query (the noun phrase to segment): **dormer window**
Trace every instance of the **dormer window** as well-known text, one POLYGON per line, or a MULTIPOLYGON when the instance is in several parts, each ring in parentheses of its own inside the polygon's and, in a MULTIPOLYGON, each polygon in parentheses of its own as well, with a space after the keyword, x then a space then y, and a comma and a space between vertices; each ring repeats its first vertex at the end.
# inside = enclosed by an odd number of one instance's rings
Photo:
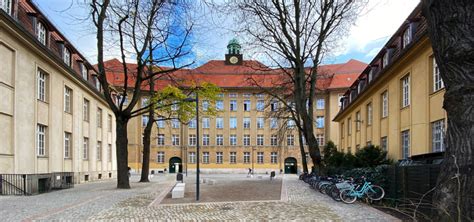
POLYGON ((37 37, 38 41, 39 41, 44 45, 46 45, 46 29, 44 25, 40 22, 38 22, 37 25, 37 37))
POLYGON ((63 57, 64 63, 66 63, 69 67, 71 64, 71 51, 70 53, 69 49, 65 48, 64 50, 63 57))
POLYGON ((6 13, 11 14, 12 14, 12 0, 0 0, 0 8, 4 10, 6 13))
POLYGON ((383 55, 382 62, 382 68, 385 68, 389 63, 389 53, 388 51, 383 55))
POLYGON ((373 68, 371 68, 368 74, 368 82, 371 82, 373 79, 373 72, 374 74, 373 68))
MULTIPOLYGON (((96 77, 95 75, 95 85, 96 89, 100 91, 100 82, 97 75, 96 77)), ((127 99, 126 98, 124 104, 128 103, 127 102, 127 99)))
POLYGON ((83 78, 83 79, 88 80, 88 72, 87 68, 84 63, 81 63, 81 74, 83 78))
POLYGON ((403 40, 402 45, 403 43, 403 48, 407 48, 405 47, 407 46, 411 43, 412 39, 412 35, 411 26, 409 26, 405 31, 403 34, 403 40))

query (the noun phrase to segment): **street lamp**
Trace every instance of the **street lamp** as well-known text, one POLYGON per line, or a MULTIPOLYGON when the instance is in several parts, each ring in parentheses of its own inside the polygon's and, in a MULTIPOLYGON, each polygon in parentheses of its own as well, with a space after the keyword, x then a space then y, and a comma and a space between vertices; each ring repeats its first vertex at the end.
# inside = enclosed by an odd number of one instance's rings
POLYGON ((196 102, 196 201, 199 201, 199 196, 200 192, 199 188, 200 182, 199 184, 200 165, 199 167, 200 159, 199 161, 200 151, 199 132, 199 101, 198 92, 195 93, 196 97, 194 98, 187 98, 183 100, 186 102, 196 102))

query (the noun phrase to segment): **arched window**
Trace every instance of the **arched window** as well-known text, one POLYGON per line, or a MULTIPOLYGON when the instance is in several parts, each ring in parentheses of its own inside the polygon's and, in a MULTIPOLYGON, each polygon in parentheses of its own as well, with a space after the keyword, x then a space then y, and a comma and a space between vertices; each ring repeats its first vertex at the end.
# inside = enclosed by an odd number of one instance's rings
POLYGON ((44 25, 40 22, 38 22, 37 27, 37 37, 40 42, 44 45, 46 45, 46 29, 44 25))
POLYGON ((0 8, 2 9, 9 14, 12 14, 12 0, 0 0, 0 8))
POLYGON ((70 53, 69 49, 65 48, 64 50, 63 57, 64 63, 66 63, 69 67, 71 64, 71 51, 70 53))

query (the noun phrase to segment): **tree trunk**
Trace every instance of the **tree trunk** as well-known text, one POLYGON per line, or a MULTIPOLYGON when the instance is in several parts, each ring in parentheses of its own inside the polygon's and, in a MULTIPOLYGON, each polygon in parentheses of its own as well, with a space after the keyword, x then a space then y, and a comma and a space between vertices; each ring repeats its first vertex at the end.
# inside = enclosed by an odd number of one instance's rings
POLYGON ((428 23, 428 31, 440 73, 446 88, 443 107, 447 113, 447 119, 446 148, 445 157, 438 180, 438 184, 433 197, 433 203, 437 209, 434 221, 474 221, 474 171, 473 167, 474 153, 474 111, 474 4, 473 0, 423 0, 423 11, 428 23))
POLYGON ((128 118, 124 118, 116 115, 116 148, 117 170, 117 188, 124 189, 130 189, 129 178, 128 174, 129 170, 128 161, 128 138, 127 132, 128 118))
POLYGON ((304 173, 308 173, 308 169, 306 157, 306 152, 305 152, 303 140, 303 136, 300 130, 298 130, 298 134, 300 150, 301 155, 302 159, 302 163, 303 171, 304 173))
POLYGON ((149 115, 149 119, 146 126, 144 130, 143 141, 142 165, 141 178, 139 182, 149 182, 148 175, 149 177, 149 171, 150 153, 151 137, 151 133, 154 121, 154 112, 152 108, 150 108, 149 115))

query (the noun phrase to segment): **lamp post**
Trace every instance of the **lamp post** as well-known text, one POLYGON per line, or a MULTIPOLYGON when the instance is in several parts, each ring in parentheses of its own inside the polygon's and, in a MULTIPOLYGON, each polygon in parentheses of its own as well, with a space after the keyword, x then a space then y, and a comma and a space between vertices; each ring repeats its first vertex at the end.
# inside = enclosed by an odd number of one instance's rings
POLYGON ((200 189, 199 177, 200 173, 200 164, 199 166, 200 160, 199 161, 200 151, 199 132, 199 101, 198 92, 195 93, 196 97, 194 98, 186 98, 185 101, 190 102, 196 102, 196 201, 199 201, 200 189))

